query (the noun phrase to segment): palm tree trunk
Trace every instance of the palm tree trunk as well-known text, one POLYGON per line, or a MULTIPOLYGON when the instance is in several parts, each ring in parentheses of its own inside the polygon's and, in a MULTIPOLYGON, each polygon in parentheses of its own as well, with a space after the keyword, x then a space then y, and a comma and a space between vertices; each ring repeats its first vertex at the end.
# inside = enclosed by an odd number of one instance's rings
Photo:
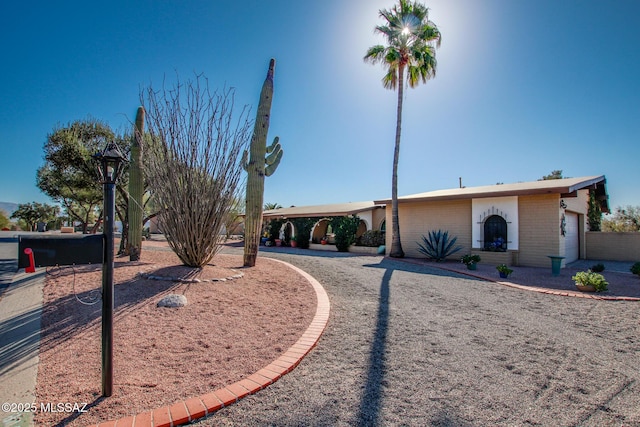
POLYGON ((404 65, 400 64, 398 68, 398 95, 397 114, 396 135, 394 153, 392 179, 392 240, 391 249, 389 255, 392 257, 400 258, 404 257, 404 252, 401 245, 400 234, 398 208, 398 198, 397 194, 398 186, 398 178, 397 173, 399 157, 401 136, 402 108, 403 100, 404 78, 404 65))

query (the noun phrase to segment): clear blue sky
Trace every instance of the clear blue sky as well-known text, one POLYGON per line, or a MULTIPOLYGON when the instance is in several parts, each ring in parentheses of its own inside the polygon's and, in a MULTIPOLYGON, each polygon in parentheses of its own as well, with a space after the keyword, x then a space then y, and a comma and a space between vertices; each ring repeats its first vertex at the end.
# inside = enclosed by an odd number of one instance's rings
MULTIPOLYGON (((393 0, 277 0, 217 1, 163 0, 93 2, 73 1, 4 2, 0 15, 0 147, 0 201, 21 203, 50 200, 35 187, 35 172, 42 163, 44 141, 53 128, 90 116, 106 122, 116 130, 128 129, 138 107, 140 89, 150 84, 159 88, 165 77, 169 83, 193 77, 193 72, 206 74, 212 87, 235 86, 237 105, 256 105, 270 57, 277 60, 270 138, 279 134, 285 153, 278 171, 266 181, 265 201, 287 206, 370 200, 390 197, 392 156, 395 130, 396 95, 382 86, 383 67, 362 62, 369 46, 385 42, 372 31, 379 22, 378 9, 392 7, 393 0)), ((399 174, 399 195, 456 187, 460 176, 466 186, 536 180, 558 168, 568 177, 606 174, 611 206, 640 205, 640 0, 591 1, 587 0, 429 0, 430 18, 442 31, 436 79, 406 92, 399 174)))

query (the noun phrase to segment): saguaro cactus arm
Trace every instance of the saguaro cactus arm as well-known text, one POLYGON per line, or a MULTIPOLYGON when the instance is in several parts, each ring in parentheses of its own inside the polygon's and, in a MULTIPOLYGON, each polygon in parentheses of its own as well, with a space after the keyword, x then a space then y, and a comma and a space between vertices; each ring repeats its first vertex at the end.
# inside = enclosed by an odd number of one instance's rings
POLYGON ((265 160, 265 176, 270 176, 274 173, 278 166, 281 160, 283 155, 283 151, 279 142, 279 137, 275 137, 272 145, 268 146, 266 152, 271 154, 268 155, 265 160))

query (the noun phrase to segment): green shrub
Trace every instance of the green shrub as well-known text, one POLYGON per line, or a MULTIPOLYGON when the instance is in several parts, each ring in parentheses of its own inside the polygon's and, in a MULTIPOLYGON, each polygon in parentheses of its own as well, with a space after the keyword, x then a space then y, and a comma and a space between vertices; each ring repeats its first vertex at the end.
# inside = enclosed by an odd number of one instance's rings
POLYGON ((457 240, 457 236, 449 239, 448 231, 437 230, 439 231, 428 231, 428 237, 422 236, 423 244, 418 243, 418 251, 427 256, 427 258, 433 259, 437 261, 441 261, 453 254, 461 250, 463 246, 454 246, 457 240))
POLYGON ((634 263, 630 269, 630 270, 633 274, 640 275, 640 262, 635 262, 637 263, 634 263))
POLYGON ((604 264, 600 263, 596 264, 591 267, 591 271, 598 273, 599 273, 605 270, 605 268, 604 264))
POLYGON ((271 242, 275 242, 276 239, 279 239, 279 236, 280 230, 285 221, 282 219, 271 219, 268 225, 268 229, 269 239, 271 242))
POLYGON ((504 274, 507 276, 513 273, 513 269, 509 268, 506 264, 501 264, 497 266, 496 267, 496 268, 499 272, 504 274))
POLYGON ((349 248, 356 240, 355 234, 360 223, 360 219, 356 215, 351 217, 336 217, 332 219, 331 224, 335 236, 334 239, 337 250, 341 252, 348 252, 349 248))
POLYGON ((356 244, 360 246, 373 247, 378 247, 385 244, 385 232, 378 230, 368 230, 360 236, 357 240, 356 244))
POLYGON ((479 255, 475 254, 468 254, 461 257, 461 262, 466 265, 475 264, 476 264, 481 261, 481 257, 479 255))
POLYGON ((309 243, 311 230, 316 221, 314 218, 295 218, 291 219, 297 233, 296 238, 297 244, 299 248, 306 249, 309 247, 309 243))
POLYGON ((582 285, 589 285, 594 286, 596 292, 602 292, 608 290, 608 283, 605 279, 603 275, 592 271, 588 270, 585 272, 577 272, 572 278, 577 284, 582 285))

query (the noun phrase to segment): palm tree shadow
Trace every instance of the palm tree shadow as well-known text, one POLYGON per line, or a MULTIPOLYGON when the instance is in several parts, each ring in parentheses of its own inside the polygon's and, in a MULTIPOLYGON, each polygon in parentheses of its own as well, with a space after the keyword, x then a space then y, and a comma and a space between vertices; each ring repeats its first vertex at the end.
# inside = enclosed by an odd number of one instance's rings
POLYGON ((369 355, 368 371, 365 385, 360 404, 357 421, 357 425, 370 426, 378 424, 378 420, 380 413, 382 394, 382 386, 386 369, 386 355, 385 357, 389 315, 390 281, 393 272, 393 268, 386 268, 382 278, 379 297, 379 304, 377 314, 376 327, 369 355))

